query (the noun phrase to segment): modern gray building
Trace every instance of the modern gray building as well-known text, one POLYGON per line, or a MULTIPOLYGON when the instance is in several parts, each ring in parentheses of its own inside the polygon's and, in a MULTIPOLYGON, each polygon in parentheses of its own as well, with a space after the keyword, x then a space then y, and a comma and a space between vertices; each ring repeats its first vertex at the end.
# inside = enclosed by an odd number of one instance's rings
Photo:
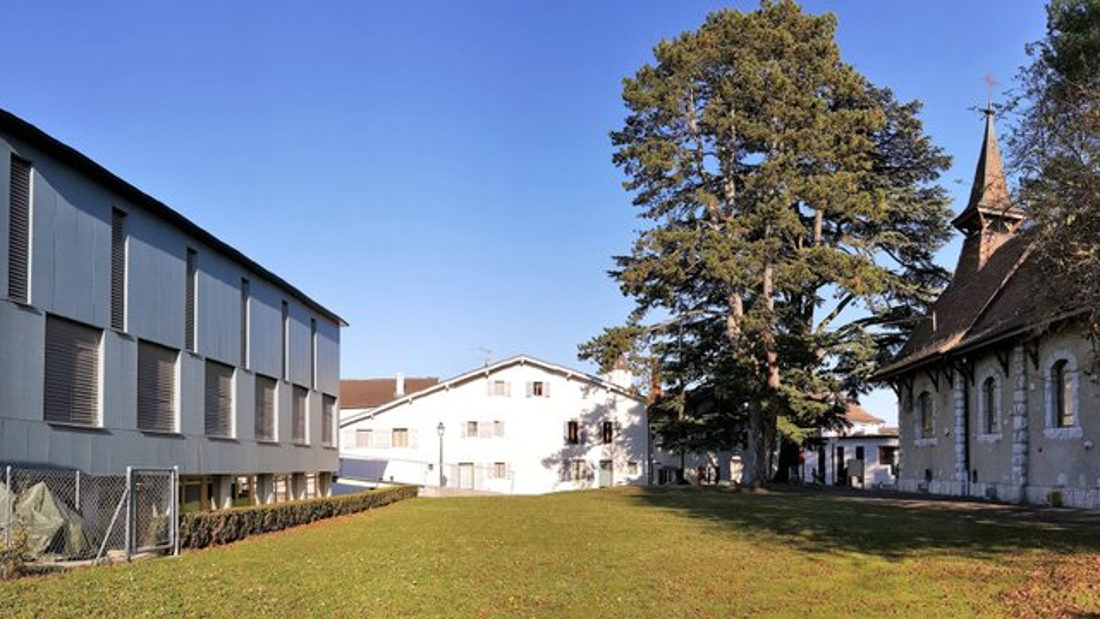
POLYGON ((326 495, 338 463, 336 430, 341 318, 271 272, 85 156, 10 113, 0 110, 0 195, 8 212, 0 218, 0 431, 0 463, 23 467, 70 468, 97 475, 124 473, 127 467, 179 468, 184 508, 205 508, 326 495))

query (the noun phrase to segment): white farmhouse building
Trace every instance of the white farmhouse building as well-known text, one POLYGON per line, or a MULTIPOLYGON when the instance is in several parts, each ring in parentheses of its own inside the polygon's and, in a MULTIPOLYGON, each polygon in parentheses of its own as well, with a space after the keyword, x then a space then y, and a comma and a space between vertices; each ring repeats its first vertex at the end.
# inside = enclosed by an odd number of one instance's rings
POLYGON ((405 394, 373 408, 344 410, 341 415, 341 481, 347 483, 403 483, 512 494, 535 494, 564 490, 647 483, 650 467, 649 434, 644 402, 629 389, 629 374, 618 369, 605 379, 526 356, 517 356, 405 394))
POLYGON ((803 482, 868 488, 896 485, 898 450, 898 428, 886 426, 884 420, 874 416, 853 402, 849 402, 844 417, 846 426, 843 430, 821 429, 803 451, 799 475, 803 482))
POLYGON ((0 451, 0 465, 74 469, 95 475, 120 475, 128 467, 179 468, 185 510, 291 499, 325 493, 338 464, 335 415, 339 383, 339 331, 344 321, 310 297, 168 207, 27 122, 0 109, 0 195, 7 211, 0 219, 0 451))

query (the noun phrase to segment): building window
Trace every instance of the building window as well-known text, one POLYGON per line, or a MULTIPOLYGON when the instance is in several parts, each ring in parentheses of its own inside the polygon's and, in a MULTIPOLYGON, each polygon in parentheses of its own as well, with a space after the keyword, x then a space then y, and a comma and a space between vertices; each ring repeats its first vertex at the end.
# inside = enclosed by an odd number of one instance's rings
POLYGON ((45 335, 44 400, 44 420, 50 422, 94 426, 98 423, 99 382, 100 330, 47 314, 45 335))
POLYGON ((496 462, 493 464, 492 477, 496 479, 504 479, 506 476, 507 467, 505 462, 496 462))
POLYGON ((408 428, 394 428, 392 431, 392 438, 391 445, 395 448, 402 448, 409 447, 409 443, 408 428))
POLYGON ((1073 378, 1066 359, 1060 359, 1051 366, 1050 373, 1050 386, 1052 393, 1053 414, 1054 427, 1073 427, 1077 421, 1074 409, 1073 378))
POLYGON ((983 380, 981 391, 981 411, 983 415, 983 426, 985 434, 993 434, 999 432, 999 412, 997 386, 997 382, 995 378, 991 376, 983 380))
POLYGON ((489 383, 489 395, 491 396, 510 397, 510 382, 503 380, 494 380, 489 383))
POLYGON ((125 331, 125 322, 126 262, 126 241, 127 237, 126 222, 126 213, 113 207, 111 222, 111 263, 110 286, 110 318, 111 328, 121 331, 125 331))
POLYGON ((580 444, 580 426, 579 422, 575 420, 567 421, 566 428, 566 435, 565 439, 567 444, 580 444))
POLYGON ((527 397, 549 397, 549 383, 542 381, 527 382, 527 397))
POLYGON ((276 441, 275 393, 276 385, 276 379, 256 374, 255 379, 255 399, 254 403, 255 413, 255 439, 261 441, 276 441))
POLYGON ((307 412, 308 402, 308 389, 294 384, 292 391, 292 441, 301 444, 306 443, 307 412))
POLYGON ((141 340, 138 345, 137 394, 138 415, 137 424, 140 430, 159 432, 176 432, 176 369, 178 355, 177 351, 141 340))
POLYGON ((497 420, 499 421, 493 421, 493 436, 499 438, 504 437, 504 422, 497 420))
POLYGON ((585 460, 579 459, 569 461, 569 481, 584 481, 587 477, 587 464, 585 460))
POLYGON ((197 252, 191 248, 186 249, 186 284, 185 317, 185 348, 192 353, 196 350, 197 283, 197 252))
POLYGON ((29 301, 28 278, 29 269, 30 241, 31 163, 12 154, 10 161, 9 231, 8 295, 11 299, 25 303, 29 301))
POLYGON ((639 475, 639 465, 637 461, 627 461, 627 473, 630 475, 639 475))
POLYGON ((209 436, 228 438, 233 436, 233 377, 234 369, 230 366, 209 360, 205 364, 205 381, 204 396, 205 404, 205 433, 209 436))
POLYGON ((284 300, 281 305, 282 323, 282 337, 281 341, 282 359, 282 379, 285 381, 289 380, 290 364, 290 348, 289 344, 290 334, 290 323, 289 306, 288 302, 284 300))
POLYGON ((612 421, 603 421, 601 428, 601 437, 603 444, 609 444, 613 441, 614 431, 614 425, 612 421))
POLYGON ((464 438, 478 438, 478 427, 479 425, 477 421, 467 421, 465 424, 465 431, 464 438))
POLYGON ((240 291, 241 295, 240 304, 240 365, 246 369, 250 368, 249 351, 249 341, 250 321, 249 317, 250 289, 250 281, 246 278, 242 278, 240 291))
POLYGON ((917 418, 920 438, 926 439, 933 438, 934 434, 933 421, 934 411, 930 392, 924 391, 918 396, 916 405, 917 418))
POLYGON ((336 398, 327 394, 322 396, 322 432, 321 441, 323 446, 333 446, 334 438, 334 422, 336 402, 336 398))
POLYGON ((310 385, 312 389, 317 389, 317 354, 318 336, 316 319, 310 318, 310 327, 311 331, 310 336, 311 347, 310 354, 310 385))
POLYGON ((359 448, 368 448, 372 447, 372 438, 373 434, 371 429, 357 429, 355 435, 356 442, 355 446, 359 448))

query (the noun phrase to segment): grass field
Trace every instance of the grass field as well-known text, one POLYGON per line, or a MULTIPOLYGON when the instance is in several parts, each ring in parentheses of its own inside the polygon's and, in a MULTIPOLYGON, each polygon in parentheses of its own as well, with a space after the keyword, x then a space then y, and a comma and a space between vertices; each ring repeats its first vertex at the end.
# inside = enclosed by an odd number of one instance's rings
POLYGON ((1044 513, 1000 506, 878 499, 801 492, 739 493, 682 489, 619 489, 529 497, 482 497, 412 500, 373 511, 172 558, 81 570, 0 584, 0 616, 175 615, 224 616, 549 616, 682 617, 780 615, 1017 616, 1100 612, 1100 518, 1076 512, 1044 513))

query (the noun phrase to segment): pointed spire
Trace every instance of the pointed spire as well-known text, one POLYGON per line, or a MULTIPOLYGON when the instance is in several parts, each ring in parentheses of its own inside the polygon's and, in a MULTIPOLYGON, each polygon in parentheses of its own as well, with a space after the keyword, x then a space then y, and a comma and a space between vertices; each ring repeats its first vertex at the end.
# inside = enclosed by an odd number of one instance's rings
POLYGON ((994 126, 994 111, 991 106, 985 109, 985 131, 969 200, 967 206, 952 222, 959 229, 968 233, 981 230, 983 216, 1000 217, 1018 222, 1024 218, 1023 212, 1013 205, 1008 191, 994 126))

